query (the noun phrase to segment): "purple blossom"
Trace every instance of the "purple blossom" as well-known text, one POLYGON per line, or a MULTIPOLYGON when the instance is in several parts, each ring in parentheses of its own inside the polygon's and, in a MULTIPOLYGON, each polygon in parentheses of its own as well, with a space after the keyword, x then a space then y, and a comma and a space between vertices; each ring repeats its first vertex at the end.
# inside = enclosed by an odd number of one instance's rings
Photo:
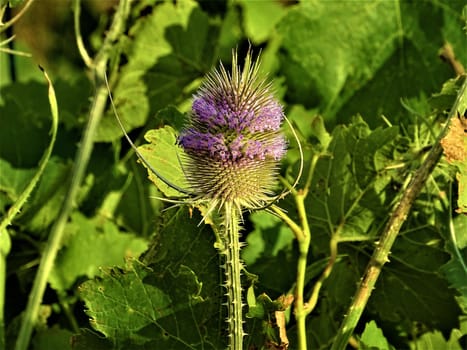
POLYGON ((250 62, 252 57, 248 56, 242 73, 239 68, 234 57, 232 74, 228 74, 223 67, 210 74, 194 98, 188 124, 178 137, 178 143, 184 150, 187 157, 186 171, 195 191, 201 195, 210 198, 222 198, 222 202, 232 201, 243 207, 253 208, 266 201, 274 185, 278 162, 286 153, 287 143, 280 129, 284 117, 282 107, 272 94, 268 83, 258 78, 258 64, 250 62))

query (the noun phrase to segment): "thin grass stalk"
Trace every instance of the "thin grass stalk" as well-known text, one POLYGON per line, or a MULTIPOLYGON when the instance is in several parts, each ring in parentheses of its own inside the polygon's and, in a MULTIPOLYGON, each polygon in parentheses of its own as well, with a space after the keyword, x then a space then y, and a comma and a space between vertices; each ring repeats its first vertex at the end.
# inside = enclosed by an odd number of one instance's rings
POLYGON ((70 184, 57 219, 51 230, 49 238, 44 250, 28 301, 17 340, 15 350, 24 350, 28 348, 33 329, 36 323, 41 303, 46 287, 49 276, 62 241, 65 226, 72 209, 86 170, 93 148, 94 136, 106 106, 107 96, 107 89, 104 77, 113 44, 117 41, 122 32, 129 13, 129 1, 122 0, 118 6, 109 31, 102 47, 94 60, 94 75, 96 82, 96 89, 93 106, 75 160, 70 184))

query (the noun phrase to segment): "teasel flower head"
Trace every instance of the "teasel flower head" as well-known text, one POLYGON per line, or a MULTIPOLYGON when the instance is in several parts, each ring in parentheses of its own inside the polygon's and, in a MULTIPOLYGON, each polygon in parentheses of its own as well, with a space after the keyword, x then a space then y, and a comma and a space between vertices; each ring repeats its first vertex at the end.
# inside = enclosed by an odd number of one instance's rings
POLYGON ((242 71, 238 65, 236 53, 232 57, 232 72, 228 73, 221 63, 220 69, 210 73, 194 98, 187 125, 178 137, 178 144, 185 150, 184 169, 192 192, 199 198, 222 206, 226 204, 242 209, 257 209, 266 205, 273 197, 273 190, 277 182, 279 162, 286 152, 287 143, 280 129, 284 116, 282 107, 272 94, 270 82, 259 76, 259 62, 252 62, 250 53, 248 53, 242 71))

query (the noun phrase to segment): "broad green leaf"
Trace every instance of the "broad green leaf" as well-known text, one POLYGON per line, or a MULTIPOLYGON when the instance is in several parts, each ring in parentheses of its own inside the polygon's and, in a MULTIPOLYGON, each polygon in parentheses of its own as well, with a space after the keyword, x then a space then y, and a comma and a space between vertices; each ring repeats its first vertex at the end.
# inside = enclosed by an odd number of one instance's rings
POLYGON ((312 234, 325 235, 336 235, 340 241, 364 240, 370 239, 375 229, 374 223, 379 218, 384 218, 388 212, 387 204, 391 199, 388 195, 392 196, 387 187, 393 175, 386 167, 392 163, 391 157, 391 151, 395 146, 396 128, 379 129, 371 131, 365 122, 358 118, 348 127, 340 126, 335 128, 332 134, 332 138, 327 149, 327 153, 320 158, 317 164, 308 201, 308 210, 312 234))
MULTIPOLYGON (((409 330, 413 327, 414 322, 423 325, 429 329, 438 329, 446 335, 453 328, 459 327, 459 317, 462 311, 455 299, 455 293, 445 280, 432 271, 428 272, 423 270, 421 264, 416 260, 421 254, 428 255, 433 252, 425 246, 418 246, 422 252, 411 261, 407 257, 405 261, 396 256, 392 257, 393 262, 389 263, 376 285, 376 290, 373 294, 368 307, 373 313, 377 313, 381 319, 397 324, 409 330)), ((427 270, 435 264, 436 260, 431 262, 426 266, 427 270)))
POLYGON ((352 116, 359 113, 370 118, 368 122, 373 126, 381 124, 380 120, 373 118, 382 114, 389 116, 390 120, 402 120, 405 113, 400 103, 401 97, 418 97, 422 92, 428 95, 453 74, 450 66, 437 60, 439 50, 446 41, 453 43, 455 53, 465 66, 467 58, 464 50, 467 40, 462 30, 459 13, 462 7, 461 2, 450 2, 446 4, 428 1, 422 3, 409 1, 391 2, 384 1, 372 2, 340 2, 304 1, 288 13, 279 24, 279 31, 283 38, 282 66, 289 86, 287 97, 293 102, 303 104, 309 108, 319 106, 326 119, 341 122, 349 121, 352 116))
POLYGON ((462 338, 465 338, 466 332, 463 332, 457 329, 454 329, 451 334, 449 339, 446 339, 441 332, 437 331, 432 332, 424 334, 417 340, 412 342, 411 345, 410 350, 416 350, 420 349, 427 350, 436 350, 440 349, 447 350, 462 350, 466 348, 461 344, 465 344, 465 339, 463 342, 462 338))
MULTIPOLYGON (((211 23, 210 18, 198 8, 196 2, 188 0, 175 3, 165 2, 157 5, 150 14, 136 22, 130 31, 131 40, 127 52, 128 63, 123 68, 117 84, 113 92, 115 105, 127 132, 137 127, 144 125, 148 117, 155 114, 162 108, 180 103, 191 97, 194 88, 189 86, 193 80, 202 76, 210 69, 214 60, 214 53, 218 31, 217 25, 211 23)), ((110 141, 119 137, 123 134, 110 112, 100 125, 97 140, 102 141, 110 141)))
POLYGON ((32 342, 33 343, 32 350, 53 350, 57 349, 66 350, 71 350, 72 348, 70 341, 71 337, 73 333, 69 330, 63 329, 57 327, 53 327, 36 333, 32 342))
MULTIPOLYGON (((174 131, 169 125, 161 129, 151 130, 146 133, 145 137, 149 144, 143 145, 137 148, 141 154, 152 167, 165 179, 171 183, 187 191, 188 187, 182 167, 181 162, 183 155, 182 149, 176 145, 176 137, 174 131)), ((160 191, 169 197, 179 197, 184 195, 168 185, 148 168, 149 179, 156 184, 160 191)), ((146 168, 147 166, 143 163, 146 168)))
MULTIPOLYGON (((163 327, 163 318, 169 318, 177 311, 186 309, 190 311, 194 304, 202 301, 199 297, 200 285, 192 271, 186 267, 172 273, 173 281, 170 286, 174 289, 167 289, 163 279, 150 275, 153 271, 137 261, 132 260, 126 270, 115 268, 104 272, 104 278, 87 282, 80 287, 80 293, 85 300, 88 308, 88 313, 95 328, 112 340, 116 348, 121 348, 127 342, 141 345, 151 341, 151 334, 144 330, 149 326, 153 325, 153 332, 158 332, 153 337, 180 339, 180 334, 169 335, 163 327)), ((175 317, 166 326, 174 327, 172 331, 177 329, 177 321, 175 317)), ((178 340, 183 344, 184 340, 178 340)))
POLYGON ((186 210, 179 210, 174 214, 166 215, 166 222, 143 258, 147 266, 132 259, 124 269, 116 268, 104 271, 104 276, 84 283, 80 288, 81 295, 85 301, 93 326, 115 344, 116 348, 133 349, 159 347, 174 349, 217 349, 223 347, 218 326, 224 323, 218 319, 220 303, 216 296, 220 296, 219 276, 216 253, 213 247, 214 238, 211 231, 198 227, 200 216, 190 219, 186 210))
POLYGON ((50 135, 51 133, 50 141, 43 154, 39 162, 37 170, 27 185, 21 191, 21 193, 10 208, 5 216, 0 223, 0 233, 5 233, 4 228, 12 222, 18 212, 22 209, 24 204, 36 186, 47 167, 48 163, 51 158, 57 135, 58 127, 58 119, 59 117, 56 97, 54 88, 46 72, 42 71, 48 84, 48 98, 52 123, 51 124, 50 135))
POLYGON ((394 348, 389 346, 388 342, 383 333, 381 329, 377 326, 376 322, 372 321, 366 324, 364 332, 362 334, 359 346, 360 346, 365 350, 389 350, 394 348))
POLYGON ((276 25, 286 13, 287 9, 286 5, 283 3, 271 1, 266 2, 242 0, 238 2, 243 7, 243 22, 247 36, 251 39, 254 44, 258 44, 267 40, 271 35, 276 25))
POLYGON ((283 37, 283 46, 286 51, 283 64, 290 88, 289 94, 295 101, 304 103, 308 106, 320 104, 327 106, 338 96, 347 84, 352 84, 356 88, 361 87, 391 54, 395 47, 398 32, 395 3, 327 3, 315 1, 313 2, 303 2, 288 13, 279 24, 279 31, 283 37))
POLYGON ((0 190, 8 196, 10 203, 15 201, 31 179, 35 173, 35 169, 21 169, 13 168, 9 162, 5 160, 0 158, 0 167, 1 171, 0 182, 0 190))
POLYGON ((51 123, 50 110, 47 97, 47 85, 36 82, 30 82, 28 83, 16 83, 2 88, 1 92, 4 102, 0 107, 0 145, 0 157, 9 162, 13 167, 22 168, 27 168, 36 167, 40 159, 50 140, 49 132, 51 123))
POLYGON ((74 213, 71 218, 65 229, 64 246, 59 253, 56 259, 54 267, 49 278, 49 282, 54 289, 61 292, 68 290, 80 278, 85 277, 92 278, 99 274, 99 269, 111 266, 122 264, 126 258, 137 257, 148 247, 146 241, 131 234, 120 233, 117 227, 112 222, 105 219, 97 217, 92 219, 88 219, 79 213, 74 213))
POLYGON ((52 157, 45 168, 44 173, 30 199, 25 206, 21 214, 17 219, 19 224, 23 225, 29 230, 36 233, 40 233, 54 222, 58 213, 66 191, 71 169, 71 164, 63 164, 61 159, 56 157, 52 157))
POLYGON ((264 211, 259 211, 250 215, 249 218, 255 227, 254 231, 248 233, 247 240, 247 246, 242 249, 242 257, 247 265, 253 265, 258 258, 263 257, 272 258, 276 257, 280 250, 287 249, 291 249, 291 246, 294 239, 294 236, 290 229, 284 225, 281 225, 281 221, 276 217, 264 211))
POLYGON ((459 295, 458 297, 459 303, 464 312, 467 312, 467 285, 466 281, 467 275, 467 235, 464 233, 467 232, 467 215, 458 215, 453 221, 450 231, 450 235, 446 235, 446 239, 448 239, 447 250, 451 255, 451 260, 441 267, 441 271, 449 282, 452 288, 454 288, 458 291, 459 295))

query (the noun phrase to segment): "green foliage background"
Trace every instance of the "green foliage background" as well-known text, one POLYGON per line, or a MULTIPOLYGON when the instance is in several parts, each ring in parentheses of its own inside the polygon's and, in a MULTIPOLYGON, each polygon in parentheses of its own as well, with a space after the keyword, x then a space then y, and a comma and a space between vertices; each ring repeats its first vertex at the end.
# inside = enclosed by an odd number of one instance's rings
MULTIPOLYGON (((207 73, 222 60, 228 67, 233 47, 243 55, 251 44, 255 53, 261 52, 263 72, 269 75, 289 119, 296 127, 304 150, 305 170, 314 154, 320 154, 305 207, 312 232, 306 284, 308 294, 328 260, 330 239, 338 240, 338 259, 322 288, 317 306, 306 322, 309 349, 329 349, 390 212, 410 178, 440 133, 455 97, 448 90, 457 86, 448 80, 456 77, 451 65, 439 59, 439 50, 449 41, 459 62, 467 67, 467 8, 463 1, 239 1, 141 1, 133 2, 125 34, 113 46, 111 87, 115 105, 126 129, 145 157, 173 182, 183 187, 183 173, 178 165, 175 138, 190 107, 191 97, 207 73)), ((51 274, 31 349, 220 349, 226 347, 221 263, 214 247, 215 238, 209 223, 203 224, 198 209, 164 203, 158 197, 181 198, 180 194, 157 181, 155 187, 124 138, 109 107, 96 134, 93 154, 65 230, 65 238, 51 274)), ((8 229, 12 249, 7 254, 5 318, 7 349, 13 348, 38 262, 70 181, 74 158, 92 102, 93 85, 75 47, 71 4, 61 4, 36 30, 45 46, 35 48, 31 34, 32 19, 53 4, 36 3, 18 26, 17 48, 34 53, 32 59, 0 53, 0 213, 5 215, 29 183, 50 140, 51 121, 46 82, 35 64, 40 63, 50 73, 57 96, 59 119, 56 147, 37 186, 8 229)), ((464 349, 467 345, 467 215, 456 212, 458 191, 455 167, 442 159, 428 180, 398 238, 355 334, 364 349, 464 349)), ((246 213, 243 256, 249 273, 257 275, 257 281, 245 278, 245 290, 249 290, 246 345, 255 350, 281 345, 274 312, 281 308, 280 295, 293 294, 296 276, 297 246, 289 226, 267 212, 246 213)), ((81 25, 84 42, 91 54, 98 51, 113 13, 112 4, 84 2, 81 25)), ((290 130, 284 127, 291 145, 282 169, 283 178, 292 183, 297 171, 299 154, 290 130)), ((296 348, 297 335, 291 307, 285 309, 290 350, 296 348)), ((294 199, 290 196, 277 204, 297 221, 294 199)))

